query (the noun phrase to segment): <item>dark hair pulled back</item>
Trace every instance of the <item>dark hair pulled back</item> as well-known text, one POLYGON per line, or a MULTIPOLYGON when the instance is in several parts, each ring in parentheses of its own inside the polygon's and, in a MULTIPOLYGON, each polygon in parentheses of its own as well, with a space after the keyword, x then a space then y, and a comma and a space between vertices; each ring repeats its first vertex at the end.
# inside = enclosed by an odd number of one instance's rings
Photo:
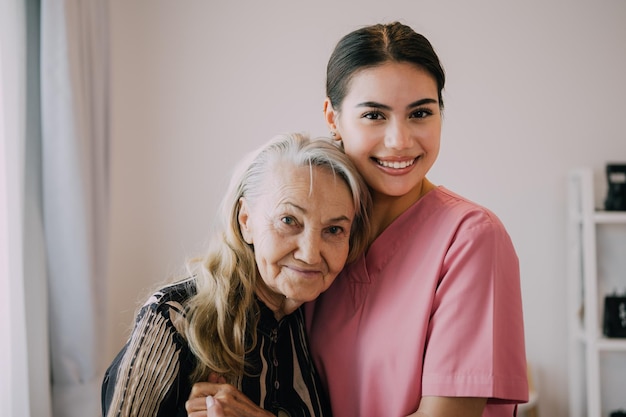
POLYGON ((439 108, 443 109, 442 91, 445 83, 445 74, 438 57, 429 41, 422 35, 415 32, 411 27, 397 22, 387 24, 379 24, 363 27, 347 34, 338 42, 327 65, 326 94, 335 110, 340 111, 342 103, 347 93, 350 81, 356 72, 363 69, 375 67, 388 62, 404 62, 413 64, 427 71, 435 79, 438 89, 439 108))

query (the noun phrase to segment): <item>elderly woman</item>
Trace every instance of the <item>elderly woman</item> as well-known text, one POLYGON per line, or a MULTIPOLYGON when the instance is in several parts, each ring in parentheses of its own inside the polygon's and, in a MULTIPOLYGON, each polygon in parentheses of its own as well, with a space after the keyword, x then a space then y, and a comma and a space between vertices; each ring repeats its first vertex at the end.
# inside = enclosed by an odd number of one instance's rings
POLYGON ((243 394, 240 402, 234 401, 229 413, 238 414, 304 416, 329 416, 329 407, 310 356, 304 326, 302 304, 312 300, 328 288, 346 263, 356 258, 367 243, 370 198, 366 186, 350 161, 338 147, 323 139, 312 140, 300 134, 278 136, 251 155, 234 175, 228 194, 224 200, 221 220, 206 256, 191 261, 189 278, 161 288, 144 305, 138 313, 134 329, 127 343, 106 372, 102 392, 104 416, 187 416, 186 403, 194 383, 227 382, 234 392, 243 394))

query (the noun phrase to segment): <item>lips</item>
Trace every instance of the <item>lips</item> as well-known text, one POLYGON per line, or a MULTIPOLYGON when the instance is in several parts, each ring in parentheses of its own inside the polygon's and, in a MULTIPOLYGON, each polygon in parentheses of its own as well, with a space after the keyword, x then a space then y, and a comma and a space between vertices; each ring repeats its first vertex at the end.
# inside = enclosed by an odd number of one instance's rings
POLYGON ((316 278, 324 275, 324 273, 319 269, 309 269, 300 267, 292 266, 285 266, 285 268, 289 270, 294 274, 300 277, 303 277, 309 279, 316 278))

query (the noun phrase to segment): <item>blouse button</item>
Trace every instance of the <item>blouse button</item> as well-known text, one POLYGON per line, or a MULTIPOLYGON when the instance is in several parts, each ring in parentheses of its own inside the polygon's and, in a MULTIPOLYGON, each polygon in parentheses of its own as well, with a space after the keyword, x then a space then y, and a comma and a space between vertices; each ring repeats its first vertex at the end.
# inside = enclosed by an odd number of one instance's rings
POLYGON ((275 358, 274 357, 273 364, 276 368, 277 367, 279 363, 277 359, 275 358))
POLYGON ((279 389, 280 384, 279 383, 278 381, 275 381, 274 384, 275 389, 279 389))

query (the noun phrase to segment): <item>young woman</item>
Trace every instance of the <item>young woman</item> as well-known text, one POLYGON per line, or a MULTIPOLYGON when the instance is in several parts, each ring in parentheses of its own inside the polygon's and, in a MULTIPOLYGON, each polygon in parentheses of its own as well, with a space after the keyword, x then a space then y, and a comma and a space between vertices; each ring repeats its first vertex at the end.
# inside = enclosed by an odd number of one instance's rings
POLYGON ((346 155, 330 142, 294 134, 277 137, 253 155, 234 176, 211 247, 206 256, 192 263, 189 279, 169 285, 155 293, 140 310, 130 339, 107 371, 103 385, 103 415, 109 417, 172 417, 192 415, 205 407, 205 395, 228 395, 231 400, 225 410, 230 415, 284 415, 298 417, 329 416, 328 404, 309 354, 301 305, 314 299, 329 287, 347 260, 354 260, 367 243, 367 217, 371 201, 365 184, 346 155), (208 390, 199 401, 188 400, 194 382, 200 390, 207 381, 222 382, 220 391, 208 390))
POLYGON ((527 401, 528 395, 519 266, 513 243, 499 219, 489 210, 426 179, 439 154, 443 103, 444 71, 429 41, 406 25, 395 23, 365 27, 348 34, 339 41, 328 63, 324 113, 332 137, 341 144, 367 182, 374 200, 368 251, 346 267, 331 288, 305 310, 313 357, 329 394, 334 417, 426 416, 430 417, 515 416, 516 403, 527 401))

